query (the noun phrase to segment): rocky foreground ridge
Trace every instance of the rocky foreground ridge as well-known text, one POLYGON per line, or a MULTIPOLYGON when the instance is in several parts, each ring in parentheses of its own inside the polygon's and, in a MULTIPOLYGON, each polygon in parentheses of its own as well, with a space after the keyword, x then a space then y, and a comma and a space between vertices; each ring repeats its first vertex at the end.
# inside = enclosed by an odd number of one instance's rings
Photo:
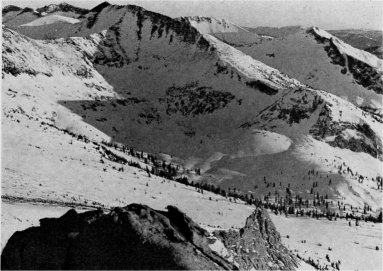
POLYGON ((244 227, 240 230, 218 231, 209 232, 196 224, 185 214, 175 207, 167 206, 167 212, 155 210, 147 206, 138 204, 131 204, 123 208, 115 208, 108 212, 100 210, 78 213, 73 209, 69 211, 60 218, 45 218, 40 220, 40 226, 17 232, 10 238, 2 253, 1 260, 1 269, 173 269, 232 269, 291 270, 297 267, 296 260, 280 242, 280 236, 267 214, 261 209, 256 209, 253 214, 249 216, 244 227))

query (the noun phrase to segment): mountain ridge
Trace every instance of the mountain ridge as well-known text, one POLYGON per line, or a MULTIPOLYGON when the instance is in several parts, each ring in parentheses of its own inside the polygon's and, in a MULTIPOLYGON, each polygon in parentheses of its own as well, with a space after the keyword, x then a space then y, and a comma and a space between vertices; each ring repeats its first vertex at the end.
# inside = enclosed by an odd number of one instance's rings
MULTIPOLYGON (((187 56, 187 59, 196 59, 199 53, 209 55, 208 59, 220 59, 216 68, 215 72, 211 73, 212 78, 217 76, 221 79, 216 83, 223 87, 222 80, 228 80, 232 82, 237 82, 236 86, 242 85, 242 88, 247 89, 245 93, 251 93, 255 87, 255 91, 264 89, 263 92, 259 91, 256 95, 261 95, 263 103, 266 99, 275 100, 286 92, 288 88, 291 93, 294 89, 296 92, 300 88, 304 89, 303 93, 309 94, 313 97, 319 96, 318 95, 315 90, 311 90, 306 86, 293 79, 291 79, 281 74, 276 70, 265 65, 251 58, 208 35, 206 35, 204 39, 208 41, 209 47, 203 47, 199 49, 196 36, 192 39, 197 45, 190 44, 191 48, 198 48, 197 54, 192 54, 188 55, 183 53, 183 57, 187 56), (269 92, 268 88, 277 92, 269 92), (238 76, 234 75, 238 72, 238 76)), ((57 45, 68 43, 72 47, 80 49, 80 52, 75 54, 82 54, 82 49, 90 62, 86 65, 92 65, 96 64, 99 70, 104 73, 104 75, 108 82, 113 84, 115 92, 119 88, 123 89, 123 85, 119 86, 114 83, 115 78, 109 78, 107 74, 105 74, 105 68, 113 67, 114 71, 116 72, 120 69, 128 68, 136 73, 135 77, 142 76, 142 70, 141 65, 147 69, 151 70, 146 61, 153 63, 152 56, 148 55, 140 55, 144 52, 142 47, 139 51, 135 50, 128 52, 123 50, 125 50, 122 43, 118 41, 123 37, 117 35, 118 31, 122 31, 117 28, 111 31, 104 31, 100 34, 94 34, 87 38, 76 37, 68 39, 62 39, 57 41, 57 45)), ((145 120, 146 124, 141 123, 136 123, 137 120, 132 119, 131 125, 140 136, 143 130, 142 130, 147 124, 150 128, 155 127, 161 128, 162 123, 161 118, 168 118, 166 113, 162 111, 162 105, 158 107, 157 102, 151 98, 150 104, 147 102, 135 105, 139 113, 138 119, 145 120)), ((173 118, 171 114, 169 119, 180 119, 175 122, 181 124, 181 119, 183 124, 174 130, 173 126, 168 126, 171 131, 177 131, 179 129, 185 133, 184 137, 189 139, 192 134, 192 139, 202 136, 194 126, 196 116, 181 117, 176 113, 173 118)), ((71 102, 69 103, 62 99, 60 99, 61 105, 64 105, 70 109, 73 113, 86 116, 86 122, 96 127, 109 134, 111 131, 104 126, 99 126, 99 122, 95 120, 93 122, 93 118, 99 119, 100 116, 93 117, 89 115, 89 111, 78 108, 80 104, 71 102)), ((154 42, 151 24, 141 29, 141 40, 138 39, 138 33, 134 29, 129 36, 134 37, 141 43, 144 41, 154 42)), ((213 109, 215 111, 209 115, 202 115, 206 122, 207 116, 213 121, 217 122, 217 117, 221 118, 225 116, 220 113, 230 108, 227 106, 231 107, 235 105, 231 102, 222 109, 213 109)), ((154 148, 158 143, 152 142, 148 145, 144 142, 131 141, 131 144, 152 152, 158 152, 158 149, 146 148, 152 144, 154 148)), ((74 71, 72 74, 84 76, 84 79, 88 78, 91 79, 91 73, 86 70, 95 68, 91 66, 88 68, 82 68, 78 71, 74 71)), ((204 83, 199 82, 195 87, 199 91, 210 91, 204 83)), ((188 89, 193 89, 194 86, 181 84, 182 88, 186 88, 187 92, 185 92, 187 99, 191 99, 190 93, 188 89)), ((238 121, 237 119, 238 124, 232 121, 235 127, 239 128, 245 121, 241 120, 241 115, 237 115, 238 121)), ((164 152, 173 154, 177 157, 180 153, 174 153, 169 145, 164 152)), ((124 141, 120 134, 121 132, 116 132, 114 140, 118 141, 120 140, 124 141)), ((164 36, 159 39, 167 38, 166 39, 166 43, 168 44, 170 40, 170 32, 168 33, 168 37, 166 38, 166 31, 164 36)), ((114 126, 117 131, 123 130, 123 128, 115 122, 114 126)), ((172 100, 176 97, 170 99, 170 95, 167 100, 175 105, 177 100, 172 100)), ((174 107, 171 104, 167 106, 170 111, 167 112, 171 113, 174 107)), ((148 97, 142 96, 142 92, 138 99, 148 99, 148 97)), ((48 71, 44 68, 44 73, 48 74, 52 74, 52 71, 48 71)), ((126 110, 122 107, 118 105, 115 109, 122 110, 126 110)), ((236 97, 237 101, 237 107, 240 103, 240 97, 236 97)), ((121 97, 126 97, 126 93, 120 92, 121 97)), ((248 109, 246 112, 246 118, 250 118, 248 109)), ((167 96, 171 94, 170 88, 164 87, 168 89, 167 96)), ((189 148, 195 143, 190 142, 188 147, 186 146, 182 146, 189 148)), ((193 35, 202 35, 192 30, 193 35)), ((161 93, 157 91, 152 93, 158 96, 161 93)), ((181 37, 180 42, 184 42, 185 37, 181 37)), ((177 143, 173 148, 177 146, 178 149, 181 143, 177 143)), ((279 133, 286 134, 286 131, 281 130, 279 133)), ((247 100, 248 105, 240 105, 244 108, 250 104, 247 100)), ((224 131, 224 129, 221 128, 216 132, 218 136, 218 131, 224 131)), ((236 96, 237 96, 239 92, 231 92, 236 96)), ((254 106, 253 113, 255 117, 256 112, 254 106)), ((299 125, 300 121, 298 118, 298 122, 294 125, 299 125)), ((287 135, 295 137, 294 133, 287 135)), ((13 63, 17 63, 17 60, 12 60, 13 63)), ((195 77, 200 79, 204 77, 199 76, 195 77)), ((165 140, 162 144, 168 145, 165 140)), ((26 71, 31 70, 33 68, 27 68, 26 71)), ((175 90, 181 85, 177 84, 175 90)), ((251 128, 246 134, 252 132, 251 128)), ((161 54, 156 57, 161 59, 161 54)), ((217 64, 210 63, 213 67, 217 64)), ((370 174, 369 178, 375 176, 370 174)), ((189 76, 187 80, 192 80, 189 76)), ((215 86, 213 90, 218 90, 215 86)), ((172 62, 169 62, 165 65, 168 65, 172 62)), ((98 111, 98 105, 95 109, 98 111)), ((172 44, 177 41, 173 40, 172 44)), ((157 81, 157 85, 161 81, 157 81)), ((189 106, 193 106, 192 102, 189 106)), ((262 107, 258 107, 260 111, 262 107)), ((291 112, 289 108, 287 112, 291 112)), ((208 132, 207 128, 203 128, 208 132)), ((177 109, 173 112, 178 112, 177 109)), ((238 147, 243 148, 243 145, 238 147)), ((23 59, 21 63, 25 62, 23 59)), ((119 113, 123 115, 122 111, 119 113)), ((94 107, 91 103, 90 106, 94 107)), ((222 152, 223 150, 217 149, 222 152)), ((137 19, 133 20, 137 22, 137 19)), ((238 132, 234 132, 235 135, 238 132)), ((33 66, 36 67, 35 63, 33 66)), ((164 98, 159 98, 160 100, 164 98)), ((227 129, 225 133, 227 134, 227 129)), ((338 131, 339 133, 343 131, 338 131)), ((224 89, 219 90, 223 91, 224 89)), ((209 150, 213 151, 214 149, 209 150)))

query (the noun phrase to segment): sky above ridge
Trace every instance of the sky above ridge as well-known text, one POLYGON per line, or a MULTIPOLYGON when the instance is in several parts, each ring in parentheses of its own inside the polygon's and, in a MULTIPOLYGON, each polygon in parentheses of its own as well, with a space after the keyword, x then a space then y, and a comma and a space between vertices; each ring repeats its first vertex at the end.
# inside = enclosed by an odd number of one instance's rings
MULTIPOLYGON (((254 27, 259 26, 277 26, 277 27, 294 25, 311 26, 317 26, 324 29, 368 29, 383 30, 383 1, 373 1, 365 0, 353 1, 339 0, 335 1, 321 0, 304 0, 283 1, 279 0, 267 1, 255 0, 251 1, 235 0, 229 1, 217 0, 211 1, 198 0, 194 1, 186 0, 159 0, 155 1, 151 0, 136 0, 128 1, 110 0, 109 3, 122 5, 131 4, 139 5, 149 10, 173 17, 186 16, 210 16, 227 19, 242 26, 254 27)), ((27 7, 35 8, 50 4, 64 2, 61 0, 2 0, 3 6, 11 4, 23 7, 27 7)), ((104 1, 94 0, 90 0, 72 1, 68 0, 67 3, 80 7, 87 8, 91 8, 104 1)))

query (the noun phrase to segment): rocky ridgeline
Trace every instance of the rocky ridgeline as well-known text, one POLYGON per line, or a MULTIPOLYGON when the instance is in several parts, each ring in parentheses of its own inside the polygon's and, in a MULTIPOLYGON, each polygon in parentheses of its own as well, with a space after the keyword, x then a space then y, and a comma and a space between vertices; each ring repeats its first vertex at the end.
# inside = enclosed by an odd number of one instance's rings
POLYGON ((132 204, 122 208, 114 208, 111 212, 107 213, 101 210, 87 212, 79 214, 74 210, 70 210, 60 218, 45 218, 40 220, 40 226, 31 228, 14 234, 9 240, 3 251, 1 258, 3 269, 166 269, 170 270, 181 269, 236 269, 291 270, 297 267, 296 260, 280 242, 280 236, 266 213, 259 208, 247 219, 245 227, 238 232, 233 230, 213 232, 215 236, 200 227, 186 215, 175 207, 168 205, 167 212, 154 210, 147 206, 136 204, 132 204), (222 256, 211 248, 212 240, 225 243, 229 255, 222 256))
POLYGON ((228 248, 230 254, 234 256, 234 262, 239 263, 239 268, 246 270, 256 269, 257 270, 274 270, 295 269, 296 265, 296 260, 282 244, 280 235, 277 231, 274 225, 267 214, 263 209, 258 208, 248 217, 244 227, 238 231, 233 230, 225 231, 216 231, 214 234, 223 241, 224 245, 228 248))
MULTIPOLYGON (((333 37, 324 37, 318 34, 314 28, 307 30, 308 33, 312 34, 319 43, 325 44, 324 48, 328 55, 331 59, 334 64, 342 66, 344 68, 340 71, 345 74, 350 71, 356 83, 361 85, 366 88, 374 91, 379 94, 383 94, 382 73, 374 67, 373 67, 368 64, 361 61, 349 54, 341 52, 337 45, 342 42, 333 37)), ((373 57, 372 55, 369 57, 373 57)))

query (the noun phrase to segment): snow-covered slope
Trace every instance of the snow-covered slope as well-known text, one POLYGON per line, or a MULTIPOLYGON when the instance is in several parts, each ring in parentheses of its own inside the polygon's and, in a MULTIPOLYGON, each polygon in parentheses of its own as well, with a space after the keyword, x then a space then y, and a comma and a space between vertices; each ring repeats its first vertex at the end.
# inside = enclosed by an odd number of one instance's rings
POLYGON ((248 30, 229 21, 228 20, 211 17, 206 17, 195 16, 191 17, 183 17, 179 18, 180 21, 188 23, 194 27, 200 32, 204 34, 214 33, 237 32, 248 32, 248 30))
POLYGON ((377 52, 373 52, 373 49, 376 48, 382 47, 383 43, 383 32, 380 30, 355 29, 354 29, 346 29, 342 30, 326 30, 331 34, 337 37, 348 44, 356 48, 367 51, 374 54, 380 58, 383 56, 377 52))
MULTIPOLYGON (((135 157, 106 145, 110 137, 94 127, 85 123, 81 117, 67 109, 64 102, 61 106, 59 101, 81 101, 85 100, 125 102, 134 104, 135 100, 117 100, 122 97, 115 92, 85 56, 84 49, 64 40, 49 42, 34 41, 20 35, 4 27, 3 32, 3 78, 2 129, 7 132, 3 134, 2 141, 3 146, 2 150, 4 159, 2 165, 2 197, 9 201, 20 201, 33 204, 43 203, 63 206, 96 207, 124 206, 130 203, 143 203, 162 210, 168 205, 175 205, 186 211, 192 218, 202 224, 227 228, 241 225, 252 211, 252 207, 234 203, 223 197, 205 191, 203 194, 190 187, 149 174, 144 170, 113 160, 106 150, 129 161, 140 163, 143 168, 152 166, 141 162, 135 157)), ((12 232, 7 223, 2 225, 7 233, 12 232)))
MULTIPOLYGON (((189 24, 133 6, 105 5, 90 11, 83 21, 66 32, 64 38, 50 41, 36 41, 22 36, 8 29, 4 29, 3 61, 7 95, 15 98, 4 103, 6 115, 25 114, 33 118, 48 116, 55 126, 98 140, 109 140, 131 146, 146 152, 167 154, 169 161, 175 161, 192 169, 203 168, 202 176, 190 175, 193 180, 213 183, 227 189, 234 187, 244 193, 253 193, 257 198, 278 191, 281 198, 289 187, 293 194, 312 199, 310 192, 313 180, 320 182, 319 194, 361 207, 368 203, 375 210, 380 207, 381 192, 377 188, 377 176, 381 175, 381 161, 374 155, 382 153, 378 146, 381 139, 380 119, 362 111, 350 103, 309 87, 264 64, 207 34, 201 34, 189 24), (323 137, 320 124, 324 121, 341 126, 323 137), (338 167, 346 162, 354 173, 339 171, 338 167), (314 176, 307 176, 307 172, 314 169, 321 173, 314 176), (365 178, 364 183, 357 182, 362 174, 365 178), (26 91, 32 96, 17 95, 26 91), (333 185, 328 185, 328 178, 333 179, 333 185), (361 157, 365 158, 365 163, 358 163, 361 157), (353 146, 355 142, 366 147, 353 146), (78 36, 69 39, 66 35, 78 36), (276 189, 272 182, 279 184, 276 189), (331 110, 323 112, 327 106, 331 110), (319 133, 313 132, 317 126, 319 133)), ((27 144, 18 151, 28 154, 27 144)), ((28 175, 30 170, 24 168, 22 174, 28 175)))
POLYGON ((72 18, 59 15, 48 15, 50 16, 45 16, 41 18, 35 20, 29 23, 21 25, 22 26, 37 26, 53 24, 62 22, 67 23, 74 24, 80 22, 80 20, 72 18))

